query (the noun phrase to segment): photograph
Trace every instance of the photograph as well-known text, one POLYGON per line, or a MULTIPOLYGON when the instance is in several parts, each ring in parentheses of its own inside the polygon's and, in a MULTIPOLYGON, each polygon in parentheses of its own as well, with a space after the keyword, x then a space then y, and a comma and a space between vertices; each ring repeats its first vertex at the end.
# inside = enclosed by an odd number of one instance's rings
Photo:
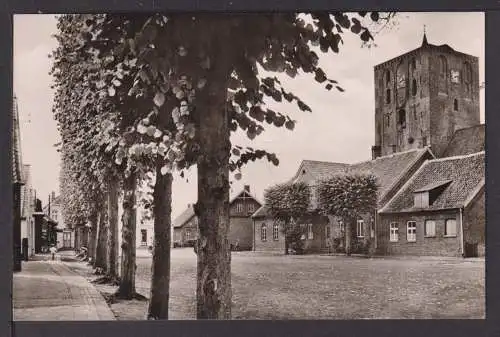
POLYGON ((485 12, 281 12, 258 13, 150 12, 87 14, 13 14, 12 172, 13 196, 12 314, 15 321, 269 320, 486 319, 485 262, 486 243, 485 164, 485 12))

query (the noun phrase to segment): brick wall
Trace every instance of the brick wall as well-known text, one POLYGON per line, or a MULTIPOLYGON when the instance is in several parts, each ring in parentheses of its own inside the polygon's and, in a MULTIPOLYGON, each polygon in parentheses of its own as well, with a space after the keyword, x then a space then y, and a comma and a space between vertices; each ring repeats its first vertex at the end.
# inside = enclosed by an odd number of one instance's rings
POLYGON ((239 250, 252 250, 253 232, 253 220, 249 217, 230 217, 230 228, 228 236, 229 242, 230 244, 235 245, 238 241, 239 250))
POLYGON ((254 251, 269 251, 284 252, 285 248, 285 237, 283 231, 283 227, 279 226, 278 240, 273 240, 273 227, 274 223, 275 223, 273 219, 258 218, 253 220, 254 236, 254 251), (261 239, 261 229, 264 224, 267 229, 267 237, 265 241, 261 239))
POLYGON ((382 255, 395 255, 440 256, 462 256, 460 238, 461 234, 460 227, 460 218, 458 209, 450 211, 432 212, 407 214, 381 215, 377 227, 377 248, 376 253, 382 255), (457 237, 444 237, 445 223, 445 219, 455 219, 457 226, 457 237), (436 223, 436 237, 425 237, 424 226, 425 220, 434 220, 436 223), (407 221, 416 221, 416 242, 407 242, 407 221), (390 242, 390 222, 397 222, 399 226, 399 238, 398 242, 390 242))
POLYGON ((464 211, 463 217, 464 223, 464 241, 468 243, 478 243, 478 252, 480 256, 485 256, 485 194, 484 189, 476 198, 464 211))

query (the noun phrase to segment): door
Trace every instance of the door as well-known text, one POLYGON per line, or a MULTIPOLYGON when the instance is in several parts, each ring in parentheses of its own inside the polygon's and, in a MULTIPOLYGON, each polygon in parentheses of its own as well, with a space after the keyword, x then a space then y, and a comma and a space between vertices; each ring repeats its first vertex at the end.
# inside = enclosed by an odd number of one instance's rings
POLYGON ((71 232, 63 232, 63 248, 71 248, 71 232))

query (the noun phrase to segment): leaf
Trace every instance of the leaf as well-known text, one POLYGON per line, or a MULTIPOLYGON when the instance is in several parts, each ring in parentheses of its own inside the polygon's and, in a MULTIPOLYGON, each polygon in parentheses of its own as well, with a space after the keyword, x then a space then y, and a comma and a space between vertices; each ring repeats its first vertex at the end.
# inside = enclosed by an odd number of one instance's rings
POLYGON ((165 95, 161 92, 157 92, 153 100, 155 105, 159 107, 160 107, 164 104, 165 100, 165 95))
POLYGON ((239 156, 240 155, 240 151, 238 149, 234 148, 233 147, 232 152, 235 156, 239 156))
POLYGON ((114 86, 118 87, 121 86, 121 83, 118 79, 114 79, 112 82, 114 86))
POLYGON ((333 87, 333 85, 329 83, 330 84, 328 84, 324 87, 328 90, 331 90, 333 87))
POLYGON ((364 42, 368 42, 369 40, 373 38, 368 30, 366 30, 361 34, 360 38, 361 36, 361 38, 364 42))
POLYGON ((160 171, 162 175, 166 175, 167 173, 171 173, 171 168, 167 166, 162 166, 162 169, 161 167, 160 171))
POLYGON ((243 175, 239 172, 234 175, 234 176, 236 180, 241 180, 242 176, 243 175))
POLYGON ((371 12, 370 16, 371 20, 377 22, 379 19, 379 13, 377 12, 371 12))
POLYGON ((141 134, 145 134, 147 131, 147 130, 146 126, 142 125, 143 124, 138 124, 136 128, 137 132, 141 134))
POLYGON ((361 31, 361 26, 358 24, 353 24, 355 25, 351 26, 351 32, 355 34, 359 34, 361 31))
POLYGON ((345 90, 339 86, 336 86, 336 89, 341 92, 345 92, 345 90))
POLYGON ((160 138, 162 136, 162 132, 158 129, 156 129, 153 136, 155 137, 153 138, 160 138))
POLYGON ((109 87, 108 90, 108 94, 111 98, 112 97, 114 96, 116 92, 114 87, 109 87))
POLYGON ((290 130, 293 130, 295 126, 295 122, 291 120, 289 120, 285 123, 285 127, 290 130))

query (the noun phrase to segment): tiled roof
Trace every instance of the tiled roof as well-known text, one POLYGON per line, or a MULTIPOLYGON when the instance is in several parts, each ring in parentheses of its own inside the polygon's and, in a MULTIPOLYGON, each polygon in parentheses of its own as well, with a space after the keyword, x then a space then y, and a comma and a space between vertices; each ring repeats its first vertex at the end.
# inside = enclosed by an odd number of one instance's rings
POLYGON ((319 161, 307 160, 303 160, 296 175, 291 179, 291 182, 304 182, 312 185, 315 181, 327 178, 335 174, 341 173, 346 171, 350 164, 340 163, 319 161))
POLYGON ((349 167, 349 173, 364 173, 376 175, 379 185, 379 200, 381 200, 414 164, 427 153, 430 153, 427 147, 422 149, 417 149, 396 153, 378 158, 374 160, 367 161, 354 164, 349 167))
POLYGON ((259 205, 262 205, 262 201, 261 203, 255 196, 250 193, 250 191, 244 188, 241 192, 235 195, 234 197, 230 199, 230 204, 231 204, 237 199, 243 195, 246 194, 247 196, 247 198, 251 198, 255 200, 259 205))
POLYGON ((13 168, 12 177, 12 183, 23 183, 22 168, 21 146, 20 141, 20 135, 19 116, 17 103, 17 99, 14 95, 13 100, 13 109, 12 114, 13 118, 12 129, 12 170, 13 168))
POLYGON ((402 188, 388 203, 379 213, 404 212, 422 210, 414 208, 414 198, 413 193, 423 187, 436 181, 443 181, 450 180, 452 181, 426 210, 434 210, 456 208, 464 207, 467 201, 470 200, 472 194, 477 192, 479 186, 484 185, 485 171, 485 155, 483 151, 475 154, 437 159, 427 161, 402 188))
POLYGON ((251 217, 253 218, 266 217, 268 214, 269 210, 268 206, 264 205, 263 204, 251 217))
POLYGON ((195 216, 194 209, 192 205, 189 205, 186 210, 183 211, 173 222, 173 227, 175 228, 179 228, 181 227, 194 216, 195 216))
POLYGON ((449 157, 470 154, 480 152, 485 150, 485 124, 481 124, 476 126, 471 127, 457 130, 454 134, 448 145, 445 149, 440 157, 449 157))
POLYGON ((30 212, 29 207, 33 207, 33 197, 30 190, 31 188, 31 182, 30 165, 23 165, 23 182, 24 184, 21 188, 21 216, 24 217, 30 216, 30 212))

